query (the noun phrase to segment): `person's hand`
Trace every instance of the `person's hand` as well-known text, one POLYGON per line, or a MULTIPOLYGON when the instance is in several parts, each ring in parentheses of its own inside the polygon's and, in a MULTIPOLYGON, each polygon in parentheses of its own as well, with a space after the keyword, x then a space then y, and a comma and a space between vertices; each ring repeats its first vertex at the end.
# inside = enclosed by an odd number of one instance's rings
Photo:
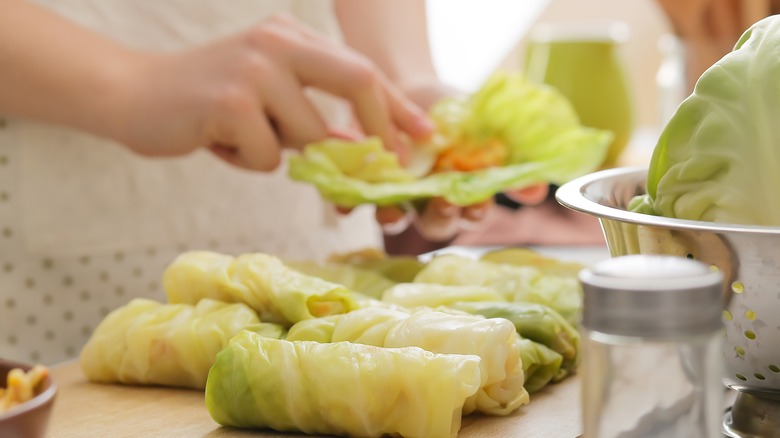
POLYGON ((287 16, 275 16, 249 30, 193 50, 176 54, 138 55, 136 67, 129 71, 115 101, 117 110, 105 122, 112 124, 112 136, 140 154, 156 156, 182 155, 201 147, 207 147, 233 165, 254 170, 272 170, 279 164, 281 147, 299 148, 308 143, 325 138, 329 128, 303 93, 307 87, 317 88, 349 101, 363 133, 380 137, 388 148, 402 154, 399 131, 413 137, 427 135, 431 128, 423 112, 399 92, 368 59, 347 47, 317 34, 287 16))
POLYGON ((737 40, 748 27, 771 13, 771 0, 658 0, 658 4, 665 13, 675 33, 686 46, 687 81, 691 89, 699 77, 704 71, 732 49, 737 40))
POLYGON ((740 15, 739 0, 689 0, 685 1, 669 0, 657 0, 666 14, 676 34, 685 39, 703 39, 708 40, 733 39, 742 30, 743 24, 740 15))
MULTIPOLYGON (((376 217, 386 235, 395 235, 405 230, 410 225, 414 226, 422 237, 429 241, 436 242, 446 241, 455 237, 459 232, 476 227, 483 221, 495 206, 492 198, 484 202, 464 207, 460 207, 449 203, 441 198, 432 198, 418 211, 411 209, 404 209, 398 206, 377 208, 376 217)), ((526 205, 537 205, 543 202, 547 197, 549 189, 548 184, 537 184, 521 190, 505 192, 507 196, 519 203, 526 205)))
MULTIPOLYGON (((461 231, 475 227, 489 214, 494 205, 492 198, 484 202, 478 204, 462 207, 451 204, 441 198, 433 198, 416 209, 403 206, 390 206, 378 207, 376 211, 376 219, 382 227, 385 234, 390 236, 398 234, 404 231, 410 226, 414 226, 421 236, 430 242, 442 242, 453 238, 461 231)), ((460 94, 459 91, 438 82, 430 84, 405 85, 401 87, 413 101, 424 108, 428 108, 441 98, 460 94)), ((538 184, 522 190, 510 191, 505 194, 517 202, 527 205, 537 205, 545 200, 549 190, 547 184, 538 184)))

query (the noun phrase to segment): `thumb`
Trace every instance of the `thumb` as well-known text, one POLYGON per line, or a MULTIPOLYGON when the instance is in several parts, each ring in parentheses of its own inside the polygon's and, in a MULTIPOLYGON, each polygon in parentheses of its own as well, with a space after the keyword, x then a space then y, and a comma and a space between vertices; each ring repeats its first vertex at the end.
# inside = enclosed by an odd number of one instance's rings
POLYGON ((233 114, 232 123, 225 124, 217 129, 210 146, 211 151, 230 164, 243 169, 258 171, 271 171, 277 168, 281 162, 281 146, 278 139, 267 118, 258 111, 252 111, 239 116, 233 114))

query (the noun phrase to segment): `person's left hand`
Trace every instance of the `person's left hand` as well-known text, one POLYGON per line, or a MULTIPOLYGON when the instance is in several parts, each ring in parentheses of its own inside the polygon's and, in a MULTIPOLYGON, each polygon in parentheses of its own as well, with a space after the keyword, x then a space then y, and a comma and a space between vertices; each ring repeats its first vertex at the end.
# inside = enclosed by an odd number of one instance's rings
MULTIPOLYGON (((431 198, 420 211, 414 210, 407 210, 398 206, 378 207, 376 211, 376 217, 386 235, 394 235, 403 231, 412 224, 425 239, 434 242, 440 242, 447 241, 453 238, 461 231, 475 227, 486 217, 494 206, 494 202, 492 198, 481 203, 463 207, 454 205, 441 198, 431 198)), ((549 189, 547 184, 540 184, 524 189, 504 193, 517 202, 526 205, 536 205, 542 203, 547 197, 549 189)))
MULTIPOLYGON (((410 226, 414 226, 422 237, 431 242, 440 242, 447 241, 455 237, 460 231, 477 226, 489 213, 490 209, 495 206, 492 198, 484 202, 470 206, 460 207, 449 203, 441 198, 434 198, 426 202, 419 210, 397 206, 377 207, 376 218, 386 235, 394 235, 402 232, 410 226)), ((440 83, 433 83, 401 87, 407 96, 422 108, 428 108, 441 98, 459 94, 457 90, 440 83)), ((510 197, 520 203, 528 205, 535 205, 544 201, 548 193, 548 184, 539 184, 526 189, 505 193, 510 197)))

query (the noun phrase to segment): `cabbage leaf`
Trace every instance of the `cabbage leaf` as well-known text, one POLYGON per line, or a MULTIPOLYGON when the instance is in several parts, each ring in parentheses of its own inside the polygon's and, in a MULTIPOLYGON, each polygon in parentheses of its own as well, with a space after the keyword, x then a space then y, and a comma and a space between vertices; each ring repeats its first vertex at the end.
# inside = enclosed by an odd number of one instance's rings
POLYGON ((553 87, 529 83, 523 76, 498 73, 474 94, 465 98, 451 98, 440 101, 430 111, 439 128, 439 132, 428 145, 420 145, 413 150, 412 171, 403 168, 393 153, 386 151, 378 139, 372 138, 356 142, 331 139, 308 145, 301 154, 290 156, 289 174, 294 179, 315 185, 323 197, 338 205, 353 207, 365 203, 387 205, 439 196, 456 205, 469 205, 481 202, 506 189, 520 189, 538 183, 561 184, 597 169, 602 163, 614 134, 610 132, 582 126, 570 102, 553 87), (506 149, 505 159, 493 166, 467 171, 452 170, 430 173, 434 156, 446 148, 462 145, 486 145, 498 142, 506 149), (428 157, 430 162, 422 164, 415 162, 414 157, 428 157))
POLYGON ((166 268, 163 277, 163 287, 169 302, 194 304, 205 297, 226 302, 238 302, 246 304, 256 311, 263 321, 277 323, 287 326, 304 319, 343 313, 360 307, 353 292, 341 285, 299 272, 286 265, 279 258, 263 253, 251 253, 234 256, 208 251, 189 251, 181 254, 166 268))
POLYGON ((268 428, 280 431, 299 431, 304 433, 353 436, 456 437, 460 427, 463 403, 480 388, 480 357, 461 354, 435 354, 417 347, 385 348, 348 342, 325 343, 269 339, 246 331, 238 334, 218 356, 209 374, 205 394, 206 407, 214 420, 221 425, 245 428, 268 428))
POLYGON ((647 178, 647 195, 633 199, 629 206, 632 211, 674 218, 736 224, 780 226, 780 207, 777 190, 780 185, 780 122, 780 85, 780 16, 771 16, 756 23, 741 36, 733 50, 705 71, 699 79, 692 94, 684 100, 664 129, 654 150, 647 178))
POLYGON ((279 338, 285 336, 285 330, 279 325, 260 322, 256 313, 246 305, 239 303, 225 303, 208 299, 200 300, 196 305, 180 304, 164 304, 153 300, 137 298, 108 314, 94 332, 80 354, 80 365, 86 377, 92 382, 118 382, 128 384, 159 385, 194 388, 201 389, 205 387, 207 375, 217 353, 224 348, 235 334, 248 329, 265 336, 279 338))
POLYGON ((492 415, 507 415, 530 400, 524 386, 524 376, 518 347, 515 343, 516 333, 514 325, 508 320, 500 318, 485 318, 479 315, 448 313, 426 309, 412 313, 380 308, 366 308, 339 315, 302 321, 291 328, 286 339, 292 341, 340 342, 344 341, 390 348, 415 346, 436 353, 475 355, 480 357, 481 382, 479 391, 465 401, 463 415, 476 411, 492 415))

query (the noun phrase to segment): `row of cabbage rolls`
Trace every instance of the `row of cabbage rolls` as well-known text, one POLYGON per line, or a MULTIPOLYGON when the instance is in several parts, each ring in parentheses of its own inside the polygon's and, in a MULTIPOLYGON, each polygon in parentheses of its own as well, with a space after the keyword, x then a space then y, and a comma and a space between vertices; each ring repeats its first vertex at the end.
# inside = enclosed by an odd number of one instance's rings
POLYGON ((452 255, 437 256, 425 264, 413 258, 387 257, 379 253, 355 253, 323 264, 284 261, 261 252, 234 256, 204 251, 184 252, 167 267, 162 280, 168 303, 138 298, 105 316, 80 354, 80 365, 90 381, 205 389, 206 405, 215 422, 228 426, 356 436, 456 437, 463 415, 478 412, 490 415, 507 415, 530 401, 530 394, 572 373, 578 363, 579 337, 576 325, 581 307, 581 292, 575 275, 580 265, 561 263, 522 248, 491 253, 479 260, 452 255))

